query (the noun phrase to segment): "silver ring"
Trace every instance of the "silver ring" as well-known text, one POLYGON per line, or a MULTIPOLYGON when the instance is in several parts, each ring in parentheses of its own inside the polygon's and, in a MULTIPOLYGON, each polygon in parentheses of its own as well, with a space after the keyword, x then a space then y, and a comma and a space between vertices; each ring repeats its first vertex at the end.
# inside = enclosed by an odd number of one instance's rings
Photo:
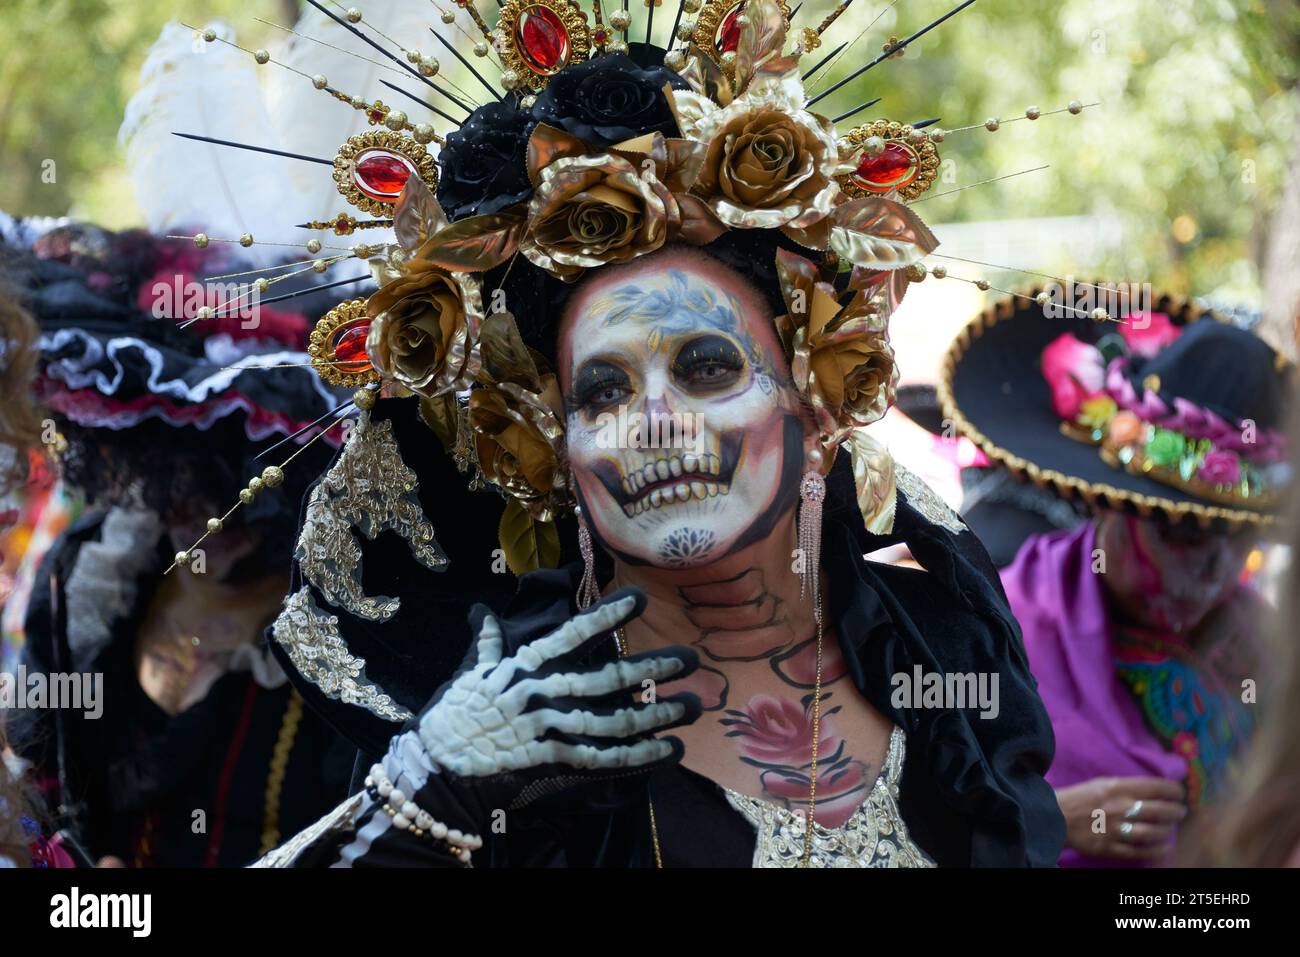
POLYGON ((1124 816, 1128 820, 1133 820, 1139 817, 1144 802, 1141 800, 1136 800, 1132 806, 1126 811, 1124 816))
POLYGON ((1134 828, 1133 824, 1129 822, 1125 822, 1121 825, 1119 833, 1122 839, 1129 837, 1132 833, 1134 828))

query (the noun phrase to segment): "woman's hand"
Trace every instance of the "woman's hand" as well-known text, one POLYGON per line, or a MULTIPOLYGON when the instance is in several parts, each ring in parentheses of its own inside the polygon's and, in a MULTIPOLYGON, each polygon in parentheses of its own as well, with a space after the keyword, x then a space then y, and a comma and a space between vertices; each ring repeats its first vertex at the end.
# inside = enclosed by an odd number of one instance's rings
POLYGON ((660 698, 648 691, 657 683, 684 677, 699 667, 695 651, 680 645, 592 666, 579 663, 595 644, 644 609, 644 595, 635 589, 618 591, 544 636, 523 643, 513 655, 506 655, 506 632, 529 631, 529 622, 499 619, 480 607, 475 610, 477 641, 456 676, 444 686, 420 715, 416 727, 394 738, 387 755, 370 779, 387 814, 371 813, 358 831, 359 839, 341 853, 350 864, 398 863, 432 834, 450 834, 449 841, 473 851, 496 816, 583 781, 651 770, 655 766, 680 760, 684 749, 678 737, 654 737, 656 732, 695 721, 701 710, 696 695, 681 694, 660 698), (401 834, 411 821, 426 835, 401 834))
POLYGON ((1125 778, 1098 778, 1056 790, 1058 802, 1067 823, 1067 846, 1085 855, 1131 861, 1147 861, 1160 859, 1168 852, 1175 826, 1187 813, 1183 784, 1162 778, 1148 777, 1125 778), (1099 810, 1104 812, 1104 817, 1095 814, 1099 810))

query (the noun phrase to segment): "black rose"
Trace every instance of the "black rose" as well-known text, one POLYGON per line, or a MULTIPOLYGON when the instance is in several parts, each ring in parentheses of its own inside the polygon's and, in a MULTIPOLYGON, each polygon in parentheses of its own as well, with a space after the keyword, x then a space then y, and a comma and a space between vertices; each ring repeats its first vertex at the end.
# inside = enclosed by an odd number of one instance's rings
POLYGON ((468 216, 494 213, 528 199, 532 191, 526 170, 526 146, 535 122, 526 111, 517 110, 510 102, 493 102, 475 110, 459 129, 448 134, 439 158, 440 174, 437 197, 448 217, 454 221, 468 216))
POLYGON ((687 86, 676 73, 659 66, 643 68, 626 55, 612 54, 571 66, 551 78, 546 88, 538 95, 532 111, 534 119, 562 129, 595 147, 607 146, 655 131, 668 136, 679 135, 671 109, 663 93, 665 83, 683 89, 687 86))

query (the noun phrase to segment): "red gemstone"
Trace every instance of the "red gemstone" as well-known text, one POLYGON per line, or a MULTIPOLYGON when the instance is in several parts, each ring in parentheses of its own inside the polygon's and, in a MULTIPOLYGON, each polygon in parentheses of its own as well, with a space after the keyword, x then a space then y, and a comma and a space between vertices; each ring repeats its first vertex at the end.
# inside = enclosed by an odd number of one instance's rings
POLYGON ((366 349, 366 341, 369 333, 370 323, 366 320, 346 328, 336 337, 333 350, 334 367, 339 371, 345 373, 364 373, 372 368, 366 349))
POLYGON ((355 167, 353 179, 357 186, 369 196, 380 201, 393 202, 398 198, 414 170, 410 162, 400 155, 384 150, 376 149, 365 152, 359 157, 355 167))
POLYGON ((337 235, 342 235, 350 234, 353 229, 351 222, 346 215, 342 215, 337 220, 334 229, 337 235))
POLYGON ((736 21, 740 15, 744 11, 745 3, 741 2, 732 7, 723 17, 715 34, 715 46, 719 53, 733 52, 737 49, 741 30, 736 21))
POLYGON ((540 5, 526 7, 520 14, 515 27, 515 41, 528 66, 536 72, 547 75, 557 72, 566 64, 569 56, 569 35, 560 17, 548 7, 540 5))
POLYGON ((854 181, 864 189, 882 193, 908 184, 914 179, 918 170, 916 154, 905 144, 895 141, 887 141, 882 153, 875 157, 863 155, 853 175, 854 181))
POLYGON ((606 31, 602 29, 596 29, 592 35, 592 39, 595 44, 599 46, 605 45, 608 41, 608 35, 606 31))

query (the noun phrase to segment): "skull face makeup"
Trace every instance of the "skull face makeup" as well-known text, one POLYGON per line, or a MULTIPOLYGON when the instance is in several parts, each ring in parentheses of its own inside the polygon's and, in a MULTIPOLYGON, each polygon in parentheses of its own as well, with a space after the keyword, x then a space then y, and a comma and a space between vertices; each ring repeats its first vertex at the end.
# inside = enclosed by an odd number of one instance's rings
POLYGON ((566 407, 568 456, 589 528, 607 550, 626 561, 675 569, 706 565, 769 534, 776 522, 796 502, 805 440, 800 408, 764 297, 729 269, 698 253, 670 250, 624 267, 607 268, 587 282, 571 301, 560 332, 559 366, 566 407))

